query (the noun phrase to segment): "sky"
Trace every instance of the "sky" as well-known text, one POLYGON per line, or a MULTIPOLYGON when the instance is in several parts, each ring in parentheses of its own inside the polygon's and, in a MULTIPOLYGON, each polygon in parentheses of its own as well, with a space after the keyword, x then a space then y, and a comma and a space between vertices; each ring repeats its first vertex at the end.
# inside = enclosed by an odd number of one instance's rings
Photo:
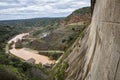
POLYGON ((89 6, 90 6, 90 0, 0 0, 0 20, 6 20, 21 19, 33 18, 48 17, 65 17, 72 13, 73 11, 82 7, 89 6))

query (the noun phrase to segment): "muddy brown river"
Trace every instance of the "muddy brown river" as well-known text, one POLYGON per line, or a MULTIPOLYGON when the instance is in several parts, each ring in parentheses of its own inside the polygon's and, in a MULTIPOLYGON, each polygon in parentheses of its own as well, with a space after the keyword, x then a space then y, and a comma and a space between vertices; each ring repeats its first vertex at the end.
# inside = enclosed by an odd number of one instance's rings
MULTIPOLYGON (((13 49, 10 49, 9 52, 14 55, 26 61, 32 58, 35 60, 35 64, 37 64, 41 63, 42 65, 47 64, 54 64, 55 62, 55 60, 50 60, 50 58, 46 56, 38 54, 38 51, 34 50, 26 49, 28 48, 15 49, 15 44, 11 45, 13 46, 13 49)), ((22 33, 24 34, 20 34, 16 36, 9 41, 8 40, 8 44, 10 44, 12 42, 16 43, 18 39, 20 40, 25 36, 30 34, 28 33, 22 33)))

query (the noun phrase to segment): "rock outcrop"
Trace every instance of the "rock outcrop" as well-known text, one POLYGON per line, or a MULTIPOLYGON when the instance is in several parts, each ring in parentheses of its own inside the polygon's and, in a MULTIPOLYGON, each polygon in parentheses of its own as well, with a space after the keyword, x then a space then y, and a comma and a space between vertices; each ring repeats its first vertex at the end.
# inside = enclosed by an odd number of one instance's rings
POLYGON ((68 61, 69 65, 69 66, 66 71, 66 76, 65 80, 120 80, 120 0, 96 0, 96 1, 94 4, 94 10, 91 24, 86 31, 84 38, 81 41, 80 39, 77 45, 76 45, 71 53, 67 58, 66 61, 68 61))

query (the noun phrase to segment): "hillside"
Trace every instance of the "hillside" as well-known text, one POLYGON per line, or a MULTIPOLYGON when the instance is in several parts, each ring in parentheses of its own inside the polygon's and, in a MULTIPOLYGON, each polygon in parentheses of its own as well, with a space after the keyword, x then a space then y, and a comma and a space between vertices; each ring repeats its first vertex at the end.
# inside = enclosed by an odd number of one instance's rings
POLYGON ((91 0, 91 4, 92 10, 90 10, 90 7, 85 7, 77 10, 65 18, 47 18, 19 20, 4 21, 0 21, 0 80, 119 80, 120 78, 120 14, 119 16, 120 10, 120 0, 91 0), (54 63, 50 63, 45 60, 46 59, 50 61, 54 61, 54 63), (15 51, 18 55, 23 56, 21 57, 15 55, 15 51), (37 55, 39 55, 38 56, 34 56, 31 54, 37 55), (36 62, 38 58, 39 62, 36 63, 36 62), (92 20, 91 17, 91 13, 93 13, 92 16, 92 20), (19 35, 23 35, 22 37, 19 35), (39 56, 43 56, 41 57, 37 57, 39 56), (27 34, 25 35, 22 34, 27 34))
MULTIPOLYGON (((48 80, 47 78, 49 77, 49 73, 51 73, 51 67, 55 65, 56 64, 51 64, 53 65, 48 68, 47 68, 42 64, 41 63, 37 64, 33 64, 29 63, 23 59, 18 57, 19 56, 13 55, 12 56, 11 51, 14 45, 12 44, 14 44, 13 40, 11 44, 8 44, 7 42, 12 39, 16 36, 22 33, 30 33, 30 35, 25 39, 21 41, 19 39, 15 44, 16 51, 20 50, 24 50, 25 51, 23 48, 28 48, 25 50, 30 50, 27 52, 35 50, 39 52, 38 56, 39 55, 42 55, 50 58, 50 60, 58 60, 68 49, 74 42, 77 38, 78 37, 83 37, 83 33, 84 29, 88 26, 89 22, 84 22, 80 23, 81 21, 69 24, 64 25, 62 22, 64 21, 64 18, 40 18, 36 19, 32 19, 20 20, 0 21, 0 37, 1 35, 0 42, 0 70, 1 70, 5 73, 0 72, 0 79, 8 80, 48 80), (7 51, 7 55, 6 53, 7 51)), ((23 52, 19 51, 19 55, 20 53, 24 55, 24 53, 23 52)), ((15 50, 14 48, 13 50, 15 50)))
POLYGON ((91 17, 91 8, 89 7, 85 7, 78 9, 73 12, 71 12, 73 13, 68 16, 67 17, 66 19, 65 17, 65 24, 76 23, 81 22, 90 21, 91 17))
POLYGON ((99 0, 91 0, 93 5, 91 6, 94 7, 92 20, 91 23, 87 29, 86 29, 84 38, 82 38, 82 39, 78 37, 78 40, 77 40, 66 54, 70 56, 65 56, 62 58, 60 63, 54 67, 53 72, 56 74, 52 74, 57 76, 53 77, 56 79, 54 80, 119 80, 120 78, 120 21, 120 14, 119 16, 120 10, 120 0, 103 0, 105 1, 99 0))
MULTIPOLYGON (((63 22, 69 17, 66 17, 65 20, 63 19, 60 24, 55 24, 51 26, 47 26, 44 28, 39 28, 31 33, 30 32, 30 36, 29 40, 26 41, 28 42, 24 42, 23 46, 29 48, 40 51, 40 52, 43 51, 52 51, 50 50, 54 51, 58 50, 59 51, 66 51, 73 43, 77 38, 78 36, 82 36, 82 33, 84 30, 89 24, 90 19, 86 18, 85 21, 82 21, 80 20, 77 22, 72 23, 64 25, 62 22, 63 22), (42 35, 46 35, 45 37, 41 38, 41 36, 44 36, 42 35)), ((72 13, 71 15, 74 15, 72 14, 77 15, 81 14, 84 15, 90 13, 89 9, 91 8, 88 7, 84 9, 84 8, 78 10, 72 13)), ((41 53, 41 54, 49 56, 47 55, 51 55, 51 52, 50 54, 48 53, 41 53)), ((62 55, 57 54, 59 55, 57 58, 53 57, 56 59, 57 59, 62 55)), ((71 20, 75 17, 73 16, 71 17, 74 17, 68 20, 71 20)))

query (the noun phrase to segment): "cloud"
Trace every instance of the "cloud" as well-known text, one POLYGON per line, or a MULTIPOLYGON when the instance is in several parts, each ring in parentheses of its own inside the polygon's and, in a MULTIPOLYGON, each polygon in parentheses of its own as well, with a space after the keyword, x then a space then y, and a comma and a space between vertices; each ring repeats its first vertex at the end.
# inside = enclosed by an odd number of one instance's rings
POLYGON ((66 16, 72 12, 73 11, 77 9, 85 6, 89 6, 90 5, 90 1, 89 3, 90 0, 0 0, 0 19, 9 19, 9 17, 5 17, 7 14, 7 16, 9 15, 11 20, 12 16, 13 18, 14 19, 13 15, 14 16, 15 16, 19 18, 30 18, 33 16, 34 17, 54 17, 58 16, 59 17, 66 16), (19 17, 18 16, 19 14, 19 17))

